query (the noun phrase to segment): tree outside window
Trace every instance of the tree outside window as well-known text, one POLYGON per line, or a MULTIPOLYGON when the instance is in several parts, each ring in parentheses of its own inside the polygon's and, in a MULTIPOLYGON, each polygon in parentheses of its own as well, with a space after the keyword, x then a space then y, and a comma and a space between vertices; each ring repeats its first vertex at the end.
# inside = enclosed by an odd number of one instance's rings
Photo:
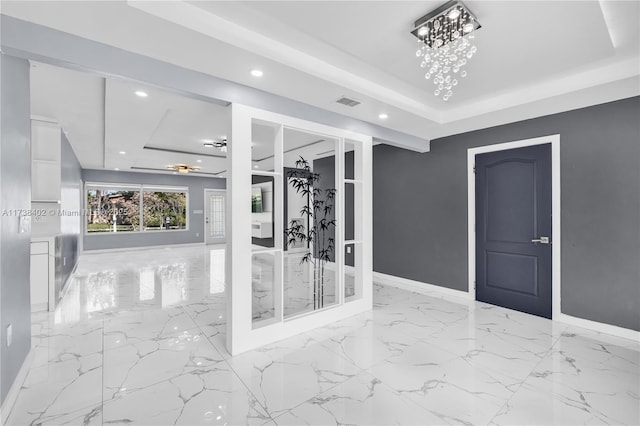
POLYGON ((109 233, 145 231, 187 230, 187 202, 188 190, 180 191, 155 187, 147 189, 143 186, 135 187, 110 188, 105 186, 87 185, 87 233, 109 233), (141 203, 140 194, 143 194, 141 203))

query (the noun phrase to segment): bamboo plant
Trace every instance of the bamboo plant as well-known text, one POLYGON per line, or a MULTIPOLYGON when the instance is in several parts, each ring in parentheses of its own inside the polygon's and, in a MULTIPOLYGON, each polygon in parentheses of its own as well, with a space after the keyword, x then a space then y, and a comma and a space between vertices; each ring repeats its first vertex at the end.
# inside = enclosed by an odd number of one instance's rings
POLYGON ((296 167, 287 172, 288 182, 307 202, 301 209, 300 214, 306 221, 291 220, 285 232, 289 246, 299 243, 304 243, 309 250, 301 259, 301 264, 305 263, 310 264, 313 269, 314 291, 314 309, 322 308, 324 304, 325 267, 327 262, 331 262, 335 247, 335 231, 336 221, 332 214, 336 192, 335 188, 323 189, 319 188, 320 174, 313 172, 308 161, 301 157, 296 161, 296 167))

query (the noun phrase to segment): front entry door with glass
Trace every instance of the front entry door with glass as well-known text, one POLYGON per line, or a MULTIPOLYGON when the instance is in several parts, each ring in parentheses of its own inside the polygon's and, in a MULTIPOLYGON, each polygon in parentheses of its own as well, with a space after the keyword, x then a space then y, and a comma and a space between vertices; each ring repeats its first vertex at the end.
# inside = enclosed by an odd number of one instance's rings
POLYGON ((227 242, 225 233, 226 223, 225 219, 226 211, 226 191, 222 190, 205 190, 205 240, 206 244, 219 244, 227 242))

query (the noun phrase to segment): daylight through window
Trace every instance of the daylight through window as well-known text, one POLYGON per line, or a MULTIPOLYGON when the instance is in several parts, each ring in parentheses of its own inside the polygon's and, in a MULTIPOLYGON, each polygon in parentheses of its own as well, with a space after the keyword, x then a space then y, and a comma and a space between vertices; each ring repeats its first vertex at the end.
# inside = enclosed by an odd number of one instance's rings
POLYGON ((115 186, 95 184, 89 184, 86 189, 87 199, 87 233, 91 234, 148 231, 160 231, 183 230, 188 229, 187 216, 187 208, 188 192, 187 188, 175 188, 145 185, 119 185, 115 186))

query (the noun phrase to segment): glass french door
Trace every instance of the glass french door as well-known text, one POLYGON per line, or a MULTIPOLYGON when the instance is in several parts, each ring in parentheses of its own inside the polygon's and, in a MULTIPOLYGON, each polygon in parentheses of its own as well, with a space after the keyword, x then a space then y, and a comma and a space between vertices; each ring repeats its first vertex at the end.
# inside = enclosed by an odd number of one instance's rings
POLYGON ((205 190, 205 240, 206 244, 220 244, 226 242, 226 191, 220 190, 205 190))

